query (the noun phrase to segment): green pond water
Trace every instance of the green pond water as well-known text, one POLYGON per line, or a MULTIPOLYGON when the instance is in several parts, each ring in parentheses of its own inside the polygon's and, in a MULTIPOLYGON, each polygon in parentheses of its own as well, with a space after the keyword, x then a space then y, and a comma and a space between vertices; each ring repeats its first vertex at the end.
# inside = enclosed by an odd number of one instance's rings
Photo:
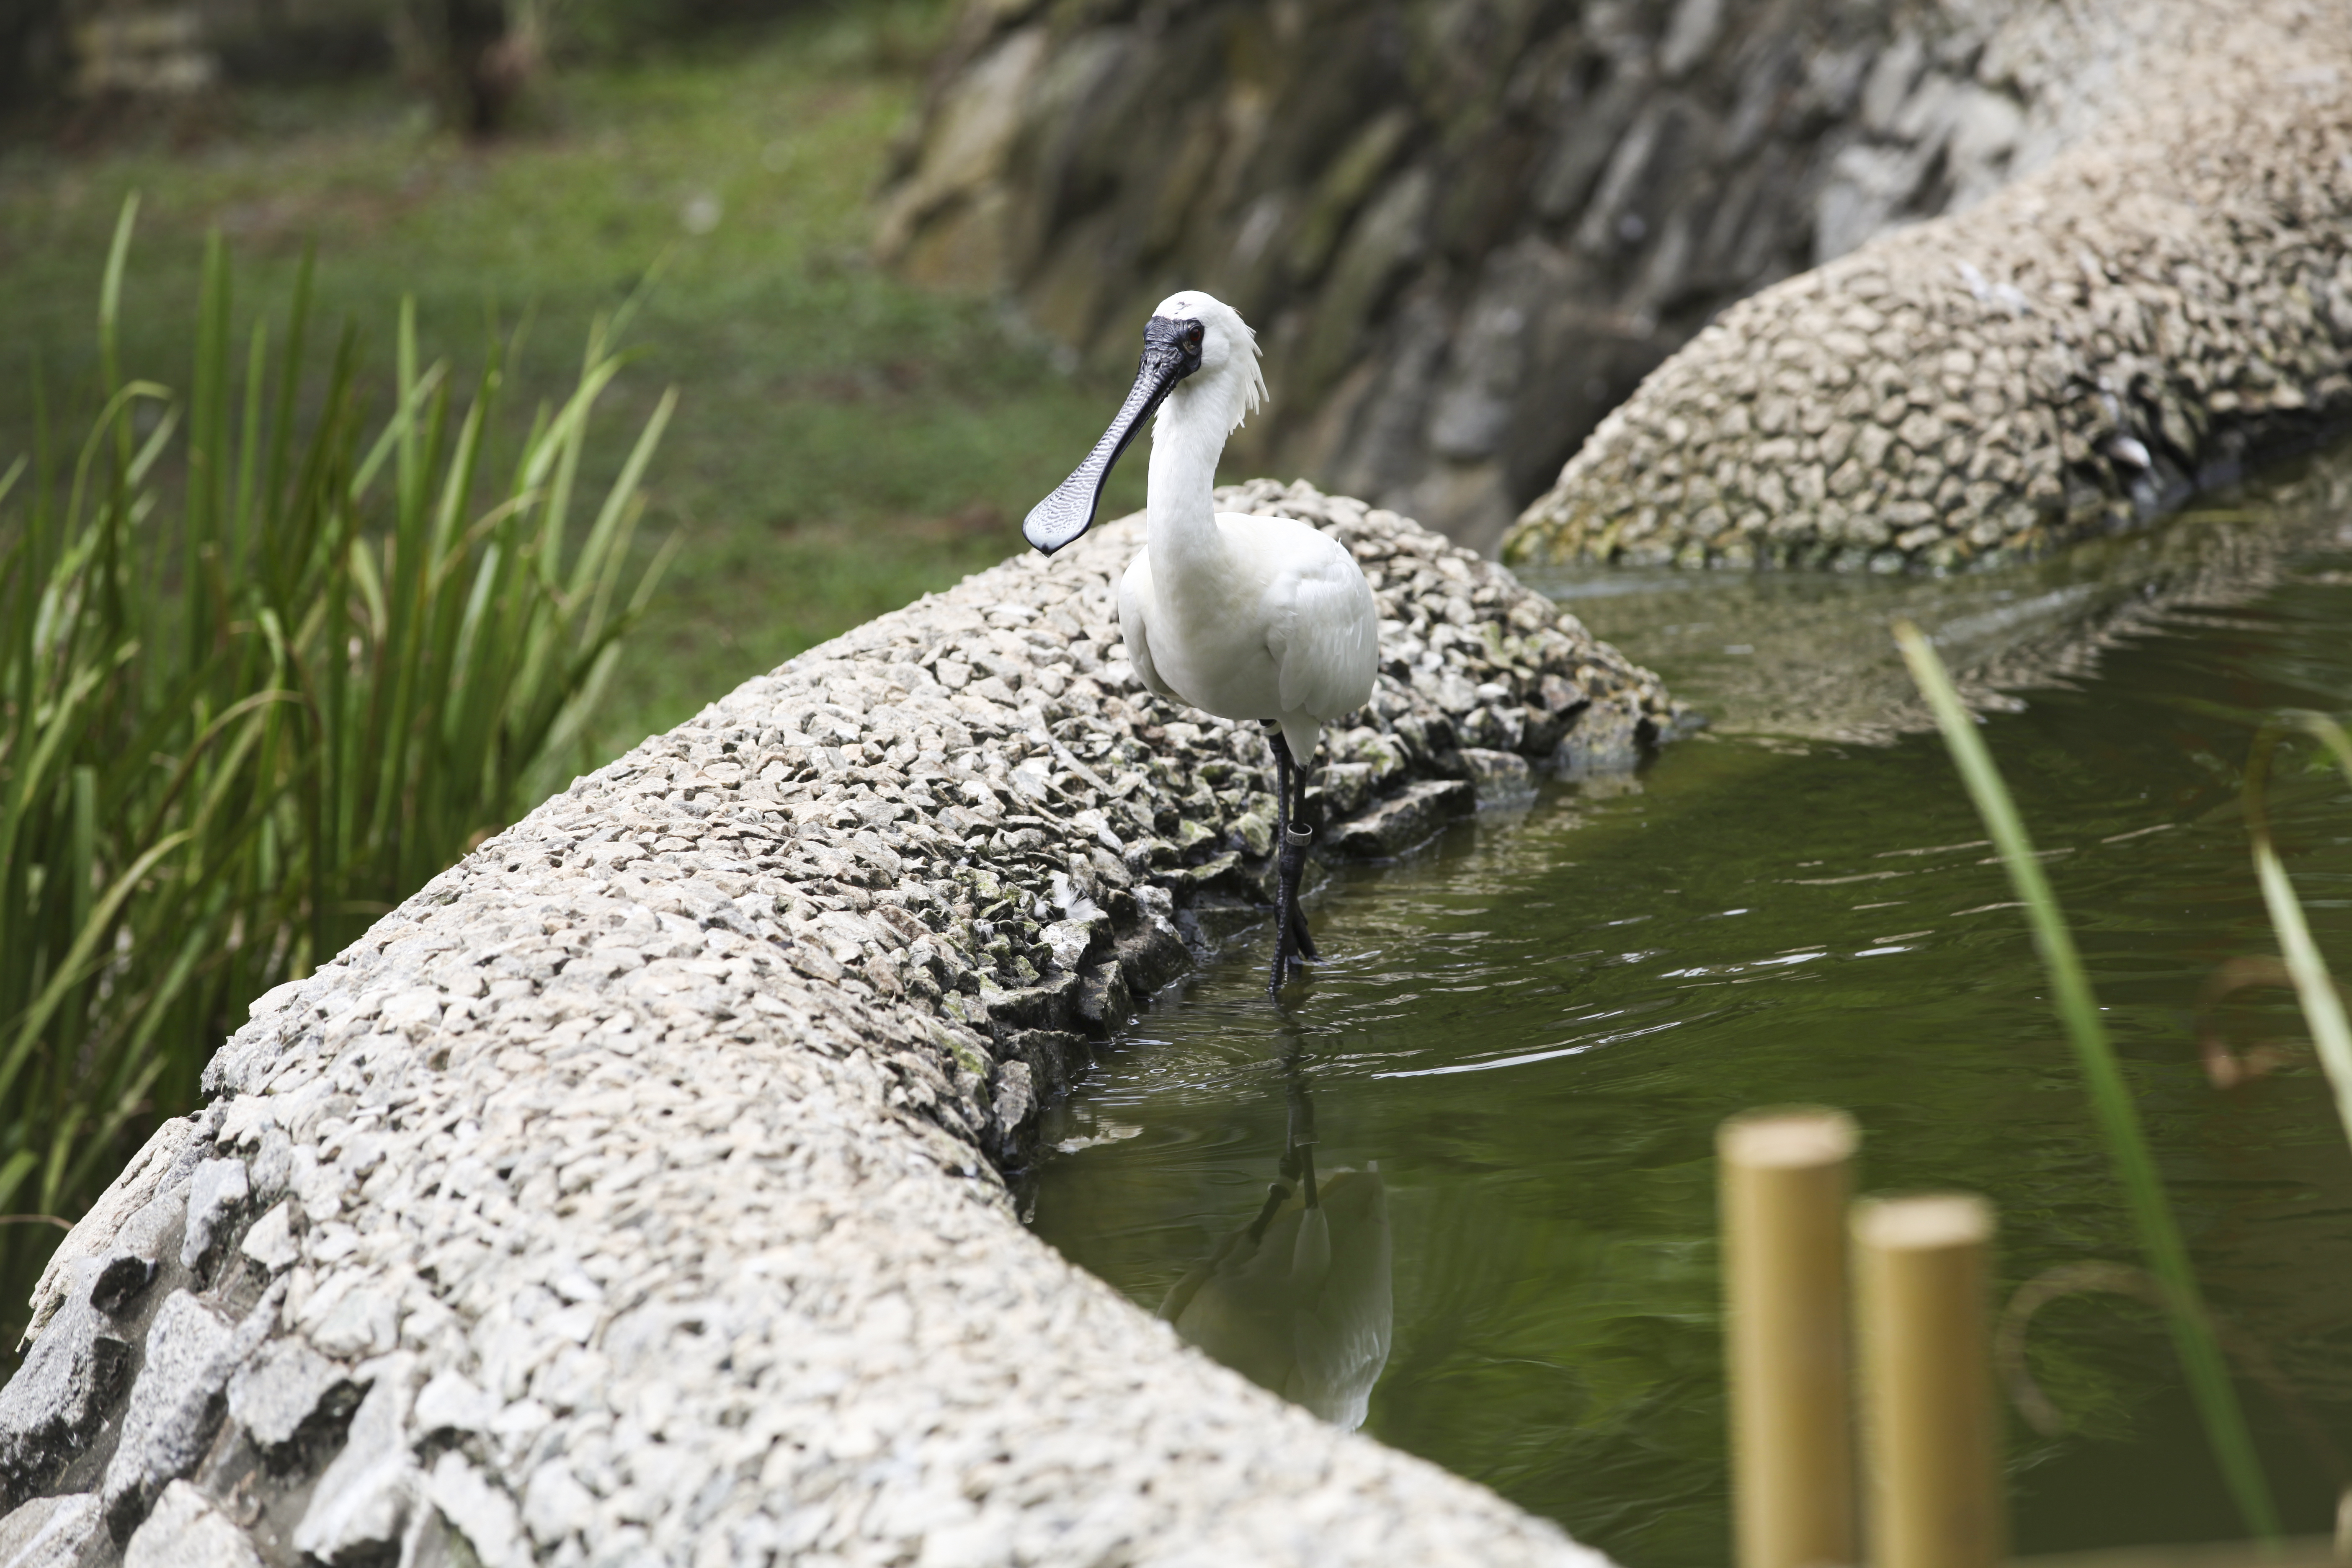
MULTIPOLYGON (((1802 1100, 1848 1108, 1864 1127, 1864 1189, 1973 1188, 1999 1204, 2000 1297, 2053 1267, 2136 1258, 2126 1218, 2017 908, 1937 738, 1924 732, 1884 627, 1891 612, 1919 617, 1988 711, 1987 731, 2076 930, 2209 1291, 2242 1352, 2242 1385, 2273 1484, 2295 1531, 2328 1529, 2352 1445, 2352 1160, 2287 993, 2258 987, 2210 1007, 2200 996, 2230 959, 2275 952, 2251 872, 2236 790, 2257 715, 2285 704, 2341 711, 2352 700, 2352 458, 2338 452, 2130 540, 2108 542, 2041 566, 1951 581, 1680 575, 1561 577, 1539 584, 1717 719, 1708 735, 1671 745, 1633 782, 1550 785, 1529 808, 1467 822, 1399 864, 1328 873, 1311 907, 1327 960, 1280 1013, 1263 998, 1263 929, 1138 1019, 1051 1117, 1031 1196, 1037 1233, 1148 1310, 1259 1214, 1295 1116, 1312 1116, 1318 1172, 1378 1169, 1387 1222, 1345 1237, 1360 1322, 1391 1302, 1391 1340, 1363 1426, 1544 1514, 1634 1568, 1723 1563, 1729 1541, 1711 1141, 1719 1120, 1745 1108, 1802 1100), (2225 1093, 2200 1065, 2199 1026, 2284 1047, 2280 1069, 2225 1093)), ((2063 1296, 2032 1320, 2025 1365, 2070 1428, 2047 1436, 2011 1412, 2006 1438, 2019 1551, 2221 1539, 2238 1531, 2154 1313, 2125 1295, 2063 1296)), ((2274 792, 2277 830, 2322 948, 2352 973, 2352 792, 2297 751, 2274 792)))

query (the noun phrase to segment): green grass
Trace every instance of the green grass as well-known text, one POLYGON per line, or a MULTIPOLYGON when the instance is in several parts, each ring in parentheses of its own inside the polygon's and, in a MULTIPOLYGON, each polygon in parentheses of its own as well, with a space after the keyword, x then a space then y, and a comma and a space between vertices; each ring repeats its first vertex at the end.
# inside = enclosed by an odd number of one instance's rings
POLYGON ((2293 710, 2262 729, 2250 757, 2242 795, 2258 881, 2282 950, 2284 962, 2312 1034, 2315 1050, 2329 1082, 2347 1140, 2352 1142, 2352 1023, 2347 1023, 2344 996, 2320 954, 2270 833, 2265 798, 2276 746, 2285 731, 2299 731, 2317 742, 2352 784, 2352 737, 2341 724, 2323 714, 2293 710))
MULTIPOLYGON (((480 838, 512 820, 580 757, 582 728, 654 583, 625 567, 644 499, 638 485, 674 407, 669 396, 619 442, 609 490, 581 483, 596 404, 618 368, 600 320, 568 395, 539 407, 508 468, 488 460, 503 382, 495 342, 470 389, 420 354, 411 310, 393 310, 390 395, 370 408, 361 331, 314 332, 307 270, 242 333, 232 332, 234 289, 226 248, 208 245, 192 328, 198 349, 184 392, 120 374, 121 297, 137 204, 126 201, 102 270, 95 341, 107 398, 93 422, 0 468, 0 1207, 53 1218, 82 1213, 156 1120, 193 1105, 205 1060, 261 991, 306 973, 480 838)), ((0 1227, 0 1340, 57 1237, 52 1228, 0 1227)))
MULTIPOLYGON (((1007 329, 988 301, 934 297, 877 273, 865 261, 871 191, 884 171, 887 142, 919 92, 919 60, 945 25, 941 4, 877 1, 624 68, 594 67, 558 77, 520 134, 483 150, 441 136, 388 87, 247 95, 192 148, 126 133, 105 150, 69 157, 20 147, 0 160, 0 463, 30 445, 32 364, 88 402, 99 374, 88 331, 110 226, 125 194, 142 193, 141 240, 123 289, 125 372, 176 387, 184 384, 205 232, 221 227, 257 294, 286 289, 306 242, 316 242, 318 312, 327 329, 346 316, 376 328, 403 293, 415 296, 423 354, 475 356, 489 322, 530 324, 510 370, 512 411, 562 395, 589 322, 667 258, 630 339, 638 351, 604 399, 614 427, 642 424, 667 386, 679 388, 679 407, 654 468, 640 553, 675 533, 680 551, 614 682, 600 731, 606 751, 619 750, 810 645, 1018 550, 1017 520, 1083 456, 1124 388, 1057 373, 1045 348, 1007 329), (687 209, 700 197, 719 204, 716 227, 690 234, 687 209)), ((589 479, 606 478, 626 443, 592 442, 589 479)), ((1112 505, 1139 504, 1141 464, 1115 477, 1112 505)), ((519 415, 487 434, 502 460, 525 432, 519 415)))

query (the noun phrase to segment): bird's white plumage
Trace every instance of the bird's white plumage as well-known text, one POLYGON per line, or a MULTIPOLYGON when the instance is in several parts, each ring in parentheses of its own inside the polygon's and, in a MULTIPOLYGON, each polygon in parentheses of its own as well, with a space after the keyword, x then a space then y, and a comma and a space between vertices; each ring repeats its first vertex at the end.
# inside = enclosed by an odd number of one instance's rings
POLYGON ((1326 536, 1296 523, 1291 526, 1307 533, 1318 549, 1301 543, 1290 549, 1274 595, 1280 612, 1271 617, 1267 637, 1278 671, 1278 696, 1285 710, 1303 710, 1323 721, 1334 720, 1369 702, 1377 670, 1377 607, 1366 577, 1344 548, 1326 536))
POLYGON ((1195 290, 1163 300, 1156 315, 1202 322, 1202 367, 1172 390, 1155 421, 1147 504, 1147 545, 1122 579, 1118 604, 1123 637, 1137 675, 1150 689, 1228 719, 1278 721, 1294 755, 1308 766, 1325 725, 1369 702, 1377 671, 1377 606, 1362 571, 1340 543, 1296 520, 1215 512, 1211 499, 1217 459, 1231 431, 1263 396, 1254 335, 1232 309, 1195 290))
POLYGON ((1150 647, 1147 607, 1153 600, 1148 555, 1139 554, 1122 575, 1118 595, 1118 608, 1122 639, 1137 677, 1149 690, 1161 697, 1182 700, 1159 675, 1150 647))

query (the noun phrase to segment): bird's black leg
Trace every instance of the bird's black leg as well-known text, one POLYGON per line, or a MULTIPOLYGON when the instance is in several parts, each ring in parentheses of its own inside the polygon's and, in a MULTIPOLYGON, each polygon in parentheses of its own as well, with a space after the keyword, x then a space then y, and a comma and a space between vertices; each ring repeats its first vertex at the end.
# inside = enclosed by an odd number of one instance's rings
POLYGON ((1295 964, 1302 958, 1313 958, 1317 952, 1297 903, 1297 886, 1313 832, 1294 816, 1294 772, 1298 775, 1296 805, 1303 811, 1304 771, 1296 769, 1285 735, 1277 729, 1269 737, 1276 762, 1277 804, 1277 942, 1268 990, 1270 998, 1277 998, 1295 964))
POLYGON ((1291 1196, 1291 1189, 1279 1184, 1269 1184, 1267 1194, 1256 1217, 1247 1228, 1248 1237, 1254 1247, 1263 1239, 1265 1231, 1283 1203, 1291 1196))
MULTIPOLYGON (((1285 815, 1285 853, 1296 852, 1303 875, 1304 861, 1313 837, 1313 828, 1306 824, 1305 798, 1311 759, 1294 760, 1297 798, 1295 806, 1285 815)), ((1299 955, 1307 960, 1319 959, 1319 953, 1296 895, 1299 874, 1293 874, 1290 914, 1293 940, 1299 955)))
POLYGON ((1276 826, 1276 846, 1277 857, 1276 944, 1268 987, 1269 998, 1277 1000, 1287 977, 1294 955, 1294 932, 1292 912, 1295 906, 1296 870, 1289 845, 1289 805, 1291 792, 1292 758, 1284 733, 1277 727, 1271 731, 1270 741, 1276 764, 1277 817, 1276 826))

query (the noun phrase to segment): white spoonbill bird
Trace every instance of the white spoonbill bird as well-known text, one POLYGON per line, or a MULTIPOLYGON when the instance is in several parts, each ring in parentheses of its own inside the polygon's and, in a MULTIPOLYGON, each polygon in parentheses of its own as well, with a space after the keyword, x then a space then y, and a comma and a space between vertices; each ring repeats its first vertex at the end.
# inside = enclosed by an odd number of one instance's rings
POLYGON ((1158 411, 1148 475, 1146 546, 1123 576, 1118 600, 1123 637, 1136 673, 1151 691, 1231 720, 1260 720, 1269 727, 1277 772, 1278 891, 1276 949, 1268 991, 1276 998, 1299 959, 1317 956, 1296 893, 1313 830, 1301 821, 1305 788, 1324 726, 1368 702, 1377 672, 1378 613, 1370 584, 1345 547, 1299 521, 1214 511, 1212 494, 1216 466, 1228 436, 1265 396, 1254 334, 1236 311, 1203 292, 1187 289, 1162 301, 1146 324, 1137 380, 1108 430, 1077 468, 1027 515, 1023 531, 1029 543, 1050 556, 1092 527, 1102 485, 1142 423, 1158 411))

